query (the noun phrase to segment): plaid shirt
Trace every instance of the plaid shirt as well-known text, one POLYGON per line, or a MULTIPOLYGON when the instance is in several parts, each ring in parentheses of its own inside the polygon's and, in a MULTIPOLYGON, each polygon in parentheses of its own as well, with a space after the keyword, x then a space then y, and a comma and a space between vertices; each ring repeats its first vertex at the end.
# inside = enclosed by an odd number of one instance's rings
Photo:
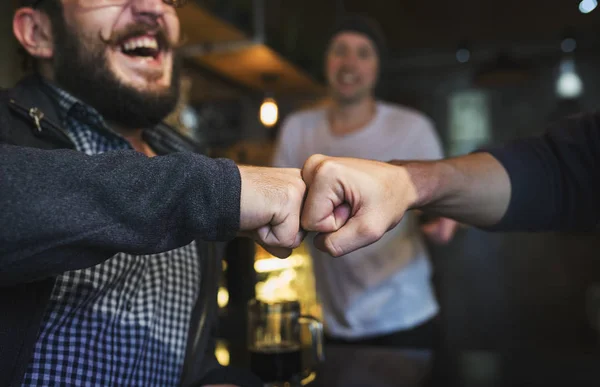
MULTIPOLYGON (((94 267, 65 273, 57 278, 30 363, 23 382, 24 386, 71 385, 82 386, 174 386, 180 383, 192 308, 198 296, 200 269, 196 248, 193 244, 163 254, 136 256, 121 253, 94 267)), ((61 110, 63 123, 77 149, 89 155, 115 150, 132 148, 125 139, 108 128, 100 114, 64 91, 52 86, 61 110)))

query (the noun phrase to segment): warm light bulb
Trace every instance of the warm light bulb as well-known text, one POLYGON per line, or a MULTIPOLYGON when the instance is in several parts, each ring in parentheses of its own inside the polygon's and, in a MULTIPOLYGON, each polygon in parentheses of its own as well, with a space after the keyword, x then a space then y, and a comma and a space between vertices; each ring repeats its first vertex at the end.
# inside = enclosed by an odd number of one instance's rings
POLYGON ((262 124, 268 127, 275 125, 278 119, 278 107, 274 99, 270 98, 266 98, 263 102, 260 108, 260 120, 262 124))
POLYGON ((230 362, 230 353, 228 348, 227 345, 220 340, 217 340, 215 347, 215 357, 220 365, 225 366, 229 366, 230 362))
POLYGON ((227 288, 223 287, 220 287, 218 291, 217 298, 219 307, 221 308, 225 308, 228 304, 229 300, 229 294, 227 288))

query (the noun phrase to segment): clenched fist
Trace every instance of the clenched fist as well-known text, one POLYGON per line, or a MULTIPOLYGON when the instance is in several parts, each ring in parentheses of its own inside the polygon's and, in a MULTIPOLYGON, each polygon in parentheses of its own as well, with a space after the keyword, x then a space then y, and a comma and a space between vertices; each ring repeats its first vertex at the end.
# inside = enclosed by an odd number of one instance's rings
POLYGON ((320 233, 315 239, 316 247, 337 257, 348 253, 377 241, 389 230, 398 224, 406 211, 417 200, 417 193, 405 169, 382 162, 349 158, 337 158, 320 155, 313 155, 306 162, 302 171, 302 176, 308 188, 308 192, 301 219, 303 228, 308 231, 315 231, 320 233))
POLYGON ((298 169, 269 168, 245 166, 239 166, 242 181, 240 215, 240 229, 244 235, 251 236, 269 252, 279 257, 286 257, 290 255, 293 248, 297 248, 304 238, 304 234, 300 227, 300 216, 306 189, 305 184, 298 169))

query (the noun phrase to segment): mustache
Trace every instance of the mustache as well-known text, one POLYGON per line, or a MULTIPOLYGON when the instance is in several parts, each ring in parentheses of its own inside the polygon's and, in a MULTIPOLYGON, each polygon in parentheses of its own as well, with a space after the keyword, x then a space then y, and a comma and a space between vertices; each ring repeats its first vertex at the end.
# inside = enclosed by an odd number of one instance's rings
POLYGON ((188 40, 186 34, 181 34, 179 41, 173 42, 169 39, 166 30, 158 23, 137 22, 137 23, 128 25, 128 26, 120 30, 113 31, 109 37, 103 37, 102 31, 98 31, 99 39, 107 45, 117 45, 129 38, 149 34, 155 35, 160 48, 168 50, 175 49, 182 47, 188 40))
POLYGON ((341 72, 353 72, 357 69, 353 66, 343 65, 338 69, 338 73, 341 72))

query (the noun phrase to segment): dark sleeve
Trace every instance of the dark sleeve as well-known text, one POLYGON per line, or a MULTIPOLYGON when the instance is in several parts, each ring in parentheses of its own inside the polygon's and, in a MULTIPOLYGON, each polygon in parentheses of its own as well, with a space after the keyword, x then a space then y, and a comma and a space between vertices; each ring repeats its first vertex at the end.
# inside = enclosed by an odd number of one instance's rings
POLYGON ((508 173, 511 183, 511 198, 507 212, 498 224, 488 229, 500 231, 592 231, 599 225, 600 217, 600 117, 597 113, 569 118, 549 129, 543 136, 514 142, 504 147, 488 150, 504 167, 508 173))
POLYGON ((89 267, 97 264, 119 252, 134 254, 152 254, 167 251, 189 243, 196 238, 207 240, 228 240, 234 237, 239 227, 241 180, 237 166, 231 160, 213 159, 193 153, 181 153, 150 158, 133 151, 117 151, 91 156, 70 150, 41 150, 0 144, 0 286, 32 281, 67 271, 89 267))

